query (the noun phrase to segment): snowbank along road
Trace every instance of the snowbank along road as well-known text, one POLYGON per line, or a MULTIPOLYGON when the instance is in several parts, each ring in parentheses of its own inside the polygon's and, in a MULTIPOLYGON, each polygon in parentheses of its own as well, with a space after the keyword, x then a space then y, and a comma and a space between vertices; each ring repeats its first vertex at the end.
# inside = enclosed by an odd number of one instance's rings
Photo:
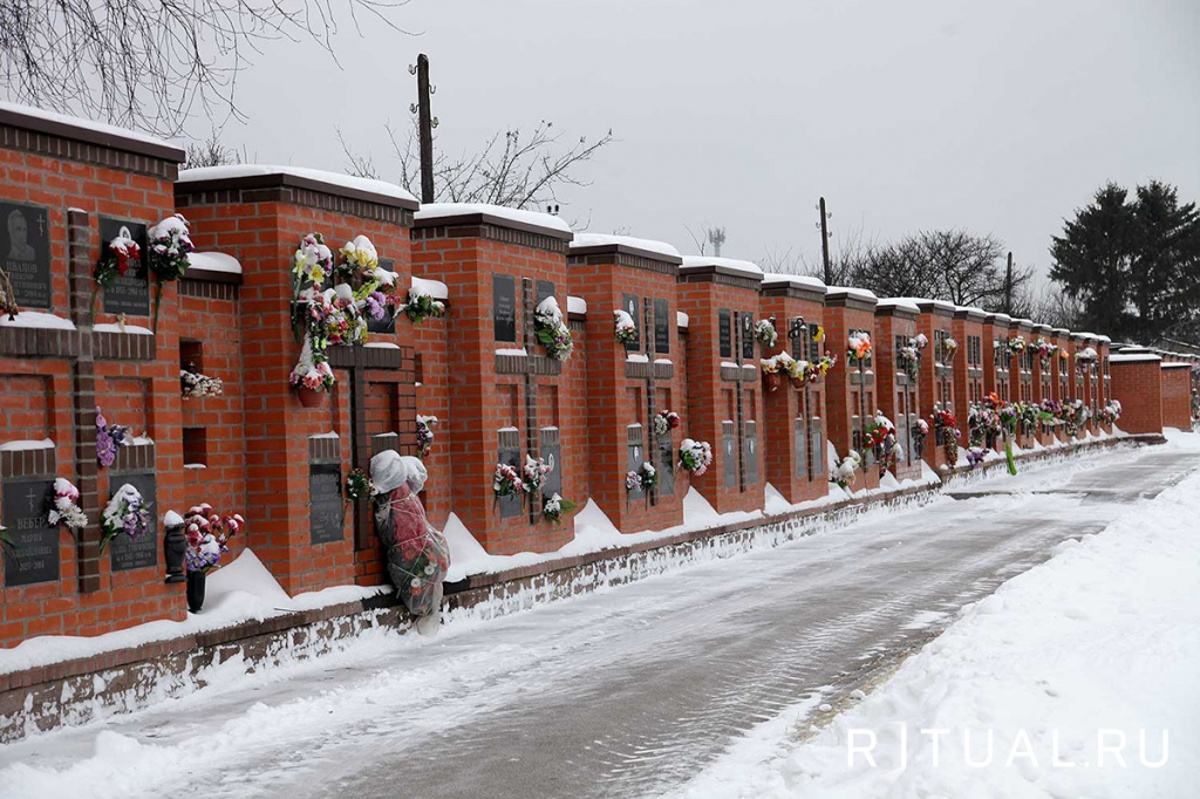
POLYGON ((720 755, 742 732, 807 697, 816 705, 861 684, 872 668, 929 639, 959 607, 1044 559, 1062 540, 1096 531, 1200 467, 1200 449, 1169 446, 1106 453, 1028 468, 1016 478, 1001 475, 965 482, 924 507, 873 510, 852 524, 773 549, 708 563, 488 622, 452 621, 434 640, 374 633, 338 655, 251 675, 215 670, 206 689, 137 713, 0 747, 0 796, 141 796, 186 785, 202 786, 206 797, 642 796, 675 790, 720 755))

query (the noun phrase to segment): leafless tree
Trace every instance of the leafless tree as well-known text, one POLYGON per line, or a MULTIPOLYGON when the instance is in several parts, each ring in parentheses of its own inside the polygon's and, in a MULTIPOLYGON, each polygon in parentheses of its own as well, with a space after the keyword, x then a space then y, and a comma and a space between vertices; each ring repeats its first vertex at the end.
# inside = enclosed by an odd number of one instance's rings
POLYGON ((388 14, 408 0, 124 0, 1 0, 0 5, 0 79, 12 98, 44 108, 101 119, 167 136, 179 134, 191 113, 202 108, 210 119, 242 117, 234 98, 237 75, 264 41, 280 39, 311 43, 337 61, 332 48, 338 17, 347 17, 358 30, 360 14, 396 29, 388 14))
MULTIPOLYGON (((435 200, 440 202, 485 203, 520 209, 540 209, 558 201, 557 191, 566 186, 586 186, 587 182, 579 178, 575 170, 615 139, 611 130, 593 141, 583 137, 565 144, 551 122, 541 121, 528 135, 517 128, 495 133, 477 152, 451 156, 436 148, 433 167, 435 200)), ((420 196, 419 138, 414 127, 401 142, 394 127, 387 128, 399 166, 399 183, 415 195, 420 196)), ((347 160, 348 172, 356 176, 378 178, 384 177, 371 156, 355 153, 339 129, 337 134, 347 160)))
MULTIPOLYGON (((858 286, 853 281, 855 272, 861 267, 868 255, 876 246, 866 238, 861 227, 853 228, 845 237, 839 235, 831 259, 831 274, 833 285, 846 286, 858 286)), ((801 275, 824 279, 824 268, 821 260, 811 261, 792 247, 765 251, 760 261, 764 271, 771 273, 801 275)))
POLYGON ((1072 296, 1059 283, 1052 281, 1044 284, 1036 299, 1031 317, 1041 323, 1076 331, 1081 327, 1086 316, 1086 306, 1081 298, 1072 296))
POLYGON ((181 169, 187 169, 240 164, 247 160, 242 153, 235 149, 227 146, 222 142, 218 133, 214 131, 210 137, 202 141, 196 142, 189 142, 186 146, 186 157, 181 169))

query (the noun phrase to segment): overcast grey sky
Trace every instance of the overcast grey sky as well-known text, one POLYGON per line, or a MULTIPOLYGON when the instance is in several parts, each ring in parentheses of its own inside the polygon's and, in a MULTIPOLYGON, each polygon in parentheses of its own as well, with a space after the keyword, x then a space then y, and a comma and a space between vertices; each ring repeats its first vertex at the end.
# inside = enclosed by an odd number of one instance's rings
POLYGON ((819 259, 815 203, 823 193, 833 213, 834 241, 860 229, 867 238, 888 239, 919 229, 958 227, 999 237, 1020 261, 1048 268, 1050 235, 1109 178, 1130 186, 1154 177, 1176 184, 1185 200, 1200 200, 1200 0, 1154 2, 1015 0, 991 3, 713 0, 567 2, 547 0, 413 0, 392 16, 412 37, 370 22, 359 37, 343 15, 337 47, 341 70, 313 46, 273 42, 240 78, 237 99, 251 121, 227 126, 225 137, 263 163, 287 163, 342 171, 346 164, 333 130, 338 123, 358 150, 372 153, 385 172, 394 172, 384 123, 407 126, 416 83, 406 67, 423 51, 431 58, 438 146, 452 152, 475 150, 494 131, 550 119, 565 136, 598 136, 611 127, 619 139, 580 172, 592 185, 564 193, 564 218, 587 218, 593 232, 623 231, 693 249, 685 224, 720 223, 728 229, 724 255, 753 259, 789 249, 819 259))

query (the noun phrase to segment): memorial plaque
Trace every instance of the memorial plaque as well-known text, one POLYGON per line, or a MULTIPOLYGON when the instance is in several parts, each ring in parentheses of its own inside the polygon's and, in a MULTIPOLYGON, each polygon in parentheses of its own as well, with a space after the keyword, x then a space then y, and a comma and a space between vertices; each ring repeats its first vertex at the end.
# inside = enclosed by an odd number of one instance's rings
POLYGON ((140 246, 140 256, 137 268, 115 278, 111 284, 103 290, 103 309, 105 313, 150 316, 150 298, 149 275, 147 264, 147 229, 145 224, 122 220, 100 217, 100 226, 101 247, 107 248, 109 242, 120 235, 128 236, 140 246))
MULTIPOLYGON (((555 285, 552 281, 538 280, 536 283, 536 298, 535 307, 547 298, 555 295, 555 285)), ((567 309, 564 307, 561 309, 565 312, 567 309)))
POLYGON ((0 229, 0 253, 3 257, 3 268, 9 279, 17 305, 26 308, 52 309, 49 226, 47 208, 0 201, 0 215, 4 219, 0 229))
POLYGON ((668 300, 653 300, 655 330, 654 335, 654 349, 657 354, 670 354, 670 335, 672 321, 670 315, 670 308, 668 300))
POLYGON ((493 309, 494 337, 495 341, 512 342, 517 342, 516 319, 516 283, 513 277, 500 274, 493 274, 493 309))
MULTIPOLYGON (((523 510, 523 496, 519 493, 512 495, 498 498, 501 518, 509 518, 522 516, 523 510)), ((500 446, 498 453, 498 462, 510 465, 520 473, 522 466, 520 459, 520 450, 518 446, 500 446)), ((505 437, 502 432, 501 437, 505 437)))
POLYGON ((807 458, 807 436, 803 417, 796 417, 794 422, 795 473, 797 478, 804 479, 811 479, 808 474, 809 464, 807 458))
POLYGON ((53 481, 46 479, 5 481, 3 485, 3 523, 13 543, 12 547, 4 546, 6 588, 59 580, 59 529, 47 523, 47 515, 53 496, 53 481))
POLYGON ((722 436, 722 463, 725 488, 738 488, 738 466, 737 462, 738 456, 735 432, 733 422, 724 422, 722 436))
POLYGON ((135 539, 121 533, 111 541, 108 547, 113 571, 118 571, 157 566, 159 547, 156 496, 156 477, 154 473, 138 473, 136 474, 112 475, 110 479, 110 490, 114 493, 122 485, 128 483, 138 490, 143 499, 145 508, 149 517, 149 530, 135 539))
POLYGON ((753 361, 755 356, 754 349, 755 338, 754 337, 754 328, 755 324, 754 315, 749 312, 744 312, 740 315, 741 321, 741 338, 742 358, 745 360, 753 361))
POLYGON ((658 491, 661 496, 674 495, 674 449, 671 435, 669 434, 657 437, 657 465, 659 478, 658 491))
MULTIPOLYGON (((630 425, 627 429, 628 471, 640 474, 642 465, 646 460, 643 444, 643 428, 639 425, 630 425)), ((627 492, 627 496, 631 499, 639 499, 644 497, 645 493, 640 485, 627 492)))
POLYGON ((756 429, 756 423, 748 420, 745 424, 745 430, 743 444, 743 456, 745 472, 745 479, 747 485, 758 481, 758 453, 756 429))
POLYGON ((822 342, 818 340, 820 326, 816 324, 809 324, 809 349, 810 355, 808 360, 813 363, 817 363, 822 355, 822 342))
MULTIPOLYGON (((367 326, 368 332, 386 334, 395 332, 395 316, 388 312, 382 320, 375 320, 367 316, 367 326)), ((379 259, 378 265, 380 269, 388 271, 394 271, 394 261, 391 259, 379 259)), ((399 291, 403 301, 407 300, 407 291, 399 291)))
POLYGON ((309 465, 310 519, 310 544, 322 544, 344 540, 343 519, 343 503, 341 466, 337 463, 317 463, 309 465))
POLYGON ((731 311, 723 308, 718 310, 718 326, 719 348, 720 357, 725 358, 733 358, 731 311))
POLYGON ((811 462, 811 474, 813 480, 821 479, 825 472, 824 463, 825 445, 823 439, 822 429, 820 419, 810 419, 809 432, 811 444, 809 450, 811 462))
POLYGON ((542 495, 545 500, 557 493, 561 496, 562 488, 561 450, 559 432, 558 428, 543 428, 541 431, 540 456, 550 468, 542 487, 542 495))
POLYGON ((633 321, 638 334, 632 342, 626 343, 625 347, 627 351, 638 351, 640 347, 641 320, 638 312, 639 304, 636 294, 623 294, 622 307, 629 314, 633 321))

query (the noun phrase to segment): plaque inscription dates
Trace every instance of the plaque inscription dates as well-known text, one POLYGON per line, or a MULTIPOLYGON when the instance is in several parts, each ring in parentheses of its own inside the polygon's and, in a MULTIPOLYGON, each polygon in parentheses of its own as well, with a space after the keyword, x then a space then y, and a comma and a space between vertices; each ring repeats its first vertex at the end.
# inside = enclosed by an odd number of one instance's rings
POLYGON ((53 481, 49 479, 4 481, 2 494, 3 510, 3 523, 13 543, 12 547, 5 546, 5 588, 59 580, 59 532, 57 526, 51 526, 46 518, 53 495, 53 481))
POLYGON ((740 315, 741 327, 741 338, 742 358, 748 360, 754 360, 754 327, 755 323, 753 314, 749 312, 742 312, 740 315))
POLYGON ((493 274, 493 309, 494 341, 517 342, 516 317, 516 280, 511 276, 499 274, 493 274))
POLYGON ((344 537, 343 524, 343 506, 341 464, 337 463, 317 463, 309 465, 310 516, 310 544, 321 544, 342 541, 344 537))
POLYGON ((140 255, 136 273, 132 269, 124 275, 116 277, 110 285, 103 290, 103 309, 105 313, 150 316, 150 304, 149 274, 147 264, 147 229, 145 224, 124 220, 101 217, 99 221, 101 246, 106 249, 109 242, 121 235, 127 236, 137 243, 140 249, 140 255))
POLYGON ((154 473, 138 473, 136 474, 112 475, 109 482, 112 493, 118 490, 122 484, 129 484, 136 488, 143 498, 144 506, 151 521, 147 531, 134 540, 123 534, 116 536, 109 546, 112 571, 123 571, 137 568, 156 567, 158 563, 159 541, 157 530, 156 477, 154 473))
POLYGON ((0 259, 11 284, 17 304, 23 308, 52 309, 49 226, 47 208, 0 201, 0 259))

